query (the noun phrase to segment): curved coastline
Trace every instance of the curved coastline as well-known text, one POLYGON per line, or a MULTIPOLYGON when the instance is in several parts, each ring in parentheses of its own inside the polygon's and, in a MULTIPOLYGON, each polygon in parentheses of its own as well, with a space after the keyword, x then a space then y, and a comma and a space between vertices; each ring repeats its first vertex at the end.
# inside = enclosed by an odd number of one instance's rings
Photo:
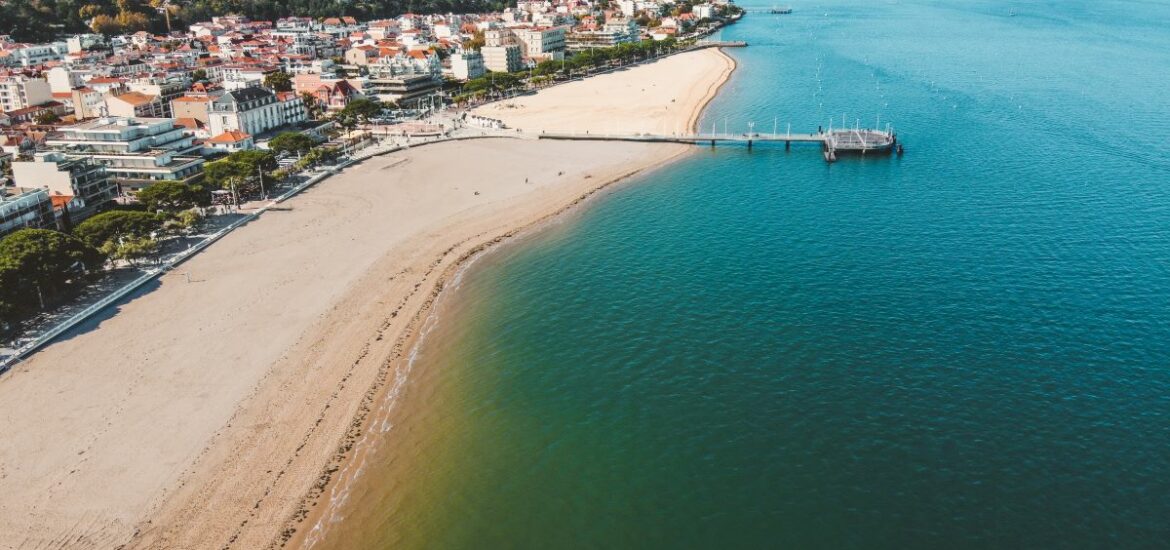
MULTIPOLYGON (((37 353, 5 375, 0 388, 0 415, 11 429, 0 454, 0 536, 16 549, 68 545, 77 548, 258 548, 283 546, 322 506, 323 495, 358 452, 374 411, 398 380, 397 364, 407 355, 439 298, 473 259, 518 235, 536 231, 616 184, 686 153, 689 145, 542 141, 526 130, 515 139, 484 139, 432 144, 375 157, 349 167, 235 230, 141 292, 37 353)), ((535 96, 546 104, 514 108, 541 122, 564 114, 599 125, 618 119, 654 125, 693 123, 731 69, 730 59, 704 49, 552 89, 535 96)))
MULTIPOLYGON (((589 189, 572 201, 534 220, 516 227, 479 244, 463 254, 438 277, 427 301, 413 315, 409 326, 399 337, 395 344, 396 354, 381 365, 377 386, 370 388, 363 400, 361 412, 350 423, 354 429, 347 433, 329 464, 324 467, 316 485, 303 499, 269 548, 313 548, 329 534, 326 525, 340 519, 329 515, 338 503, 344 504, 348 491, 341 484, 355 482, 361 474, 366 449, 361 444, 372 428, 371 423, 392 424, 389 400, 397 399, 401 384, 388 385, 391 373, 402 367, 409 373, 414 359, 426 342, 426 337, 433 325, 439 322, 437 316, 439 304, 445 300, 454 300, 459 288, 458 281, 480 258, 509 246, 514 246, 584 208, 602 192, 675 162, 681 157, 693 153, 693 149, 685 147, 675 154, 604 181, 589 189), (375 402, 385 407, 383 417, 373 418, 375 402), (308 531, 297 528, 306 524, 314 525, 308 531), (331 499, 322 499, 328 493, 331 499)), ((713 49, 725 62, 721 74, 707 88, 687 117, 686 128, 696 132, 704 111, 730 79, 737 67, 735 60, 719 49, 713 49)))

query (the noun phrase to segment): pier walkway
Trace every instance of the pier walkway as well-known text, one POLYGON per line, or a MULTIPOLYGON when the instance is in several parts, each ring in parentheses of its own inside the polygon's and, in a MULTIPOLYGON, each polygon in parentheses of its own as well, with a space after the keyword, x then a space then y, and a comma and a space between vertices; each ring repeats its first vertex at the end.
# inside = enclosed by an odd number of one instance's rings
POLYGON ((745 144, 750 150, 755 143, 784 143, 786 149, 790 148, 792 143, 808 143, 821 145, 826 162, 834 162, 839 154, 881 154, 893 151, 897 143, 896 134, 876 130, 852 129, 813 133, 755 133, 661 134, 645 133, 623 134, 559 133, 541 133, 538 139, 597 141, 619 141, 656 143, 715 144, 745 144))
POLYGON ((708 48, 740 48, 747 47, 748 43, 744 41, 726 41, 704 40, 700 40, 685 49, 685 51, 690 51, 708 48))

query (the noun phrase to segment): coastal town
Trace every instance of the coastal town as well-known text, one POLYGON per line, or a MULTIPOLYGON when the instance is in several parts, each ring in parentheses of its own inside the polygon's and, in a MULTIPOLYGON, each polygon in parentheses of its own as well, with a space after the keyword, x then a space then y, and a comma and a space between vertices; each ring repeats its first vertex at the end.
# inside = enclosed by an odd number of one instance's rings
POLYGON ((284 17, 270 22, 229 14, 163 33, 128 32, 97 15, 87 21, 95 32, 61 36, 53 42, 21 43, 0 35, 0 324, 9 355, 66 316, 97 302, 113 288, 236 221, 243 211, 306 183, 357 157, 422 140, 506 130, 496 118, 468 113, 470 108, 683 50, 743 13, 729 1, 520 1, 515 7, 492 13, 405 15, 362 22, 353 17, 284 17))

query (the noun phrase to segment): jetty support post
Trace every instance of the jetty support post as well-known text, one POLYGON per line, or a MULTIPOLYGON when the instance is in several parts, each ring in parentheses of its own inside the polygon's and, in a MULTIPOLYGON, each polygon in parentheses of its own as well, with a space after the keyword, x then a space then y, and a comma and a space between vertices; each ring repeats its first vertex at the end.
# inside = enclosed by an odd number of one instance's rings
POLYGON ((791 141, 785 141, 785 150, 788 151, 790 150, 791 146, 791 141))
POLYGON ((752 150, 752 146, 753 144, 751 139, 748 139, 747 144, 747 148, 750 152, 752 150))

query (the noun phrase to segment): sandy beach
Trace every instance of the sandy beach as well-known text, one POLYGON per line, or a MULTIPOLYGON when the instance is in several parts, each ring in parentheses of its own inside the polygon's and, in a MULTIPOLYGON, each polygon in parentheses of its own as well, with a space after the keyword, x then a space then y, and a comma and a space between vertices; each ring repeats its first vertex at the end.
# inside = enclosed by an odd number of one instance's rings
POLYGON ((483 106, 480 112, 524 129, 518 139, 484 139, 429 145, 386 155, 347 169, 237 230, 159 280, 157 284, 54 343, 0 379, 0 548, 259 548, 281 545, 303 529, 337 470, 352 456, 354 443, 365 430, 371 404, 382 397, 411 340, 444 284, 467 258, 569 208, 601 188, 687 152, 682 145, 539 141, 531 137, 538 130, 597 132, 642 119, 642 131, 688 128, 734 67, 729 58, 714 50, 704 50, 540 92, 508 107, 483 106))
POLYGON ((648 64, 591 77, 585 82, 577 82, 551 88, 537 94, 486 105, 475 110, 475 114, 502 120, 510 127, 521 128, 528 132, 609 133, 639 133, 684 134, 694 129, 701 109, 695 109, 696 94, 712 98, 734 67, 729 58, 713 50, 674 56, 648 64), (722 73, 723 78, 711 78, 722 73))

